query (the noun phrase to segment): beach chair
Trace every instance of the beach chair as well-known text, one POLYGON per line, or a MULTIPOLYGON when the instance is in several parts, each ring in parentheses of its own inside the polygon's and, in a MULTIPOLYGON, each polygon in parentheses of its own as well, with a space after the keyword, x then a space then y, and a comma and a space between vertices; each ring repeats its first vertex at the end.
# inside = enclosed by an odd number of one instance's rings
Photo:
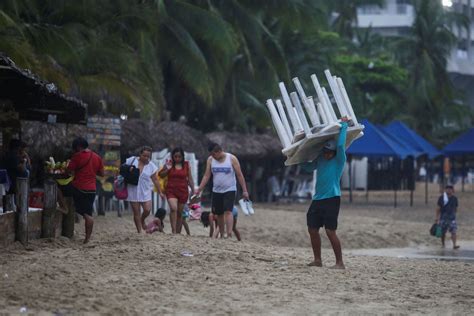
MULTIPOLYGON (((307 96, 298 78, 292 78, 297 92, 288 92, 283 82, 278 83, 283 101, 268 99, 266 104, 283 148, 282 152, 287 158, 284 165, 292 165, 310 161, 318 157, 327 141, 338 137, 340 128, 340 120, 337 116, 327 90, 320 86, 317 76, 313 74, 311 78, 317 97, 307 96)), ((364 126, 358 123, 342 79, 331 75, 330 70, 325 70, 325 75, 339 114, 339 118, 350 117, 349 126, 347 132, 346 148, 356 139, 363 135, 364 126)))

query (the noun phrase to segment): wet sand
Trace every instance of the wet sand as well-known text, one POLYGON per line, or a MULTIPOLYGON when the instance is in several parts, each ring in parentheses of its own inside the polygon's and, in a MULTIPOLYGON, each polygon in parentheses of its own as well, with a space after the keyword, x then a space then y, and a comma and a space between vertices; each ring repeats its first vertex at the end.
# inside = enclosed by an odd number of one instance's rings
MULTIPOLYGON (((0 249, 0 313, 19 314, 22 306, 31 314, 57 315, 98 314, 118 315, 217 314, 311 315, 318 314, 471 314, 474 307, 474 263, 460 261, 420 260, 391 257, 362 256, 351 254, 349 250, 416 246, 439 247, 439 240, 429 235, 428 231, 434 216, 434 200, 427 207, 417 191, 415 207, 409 207, 406 198, 400 197, 402 204, 397 210, 390 205, 391 193, 372 194, 366 206, 364 195, 357 196, 352 206, 344 195, 339 230, 347 270, 341 271, 328 269, 335 261, 327 239, 323 236, 323 268, 306 267, 311 260, 311 251, 305 225, 305 211, 308 204, 261 204, 256 206, 256 214, 250 218, 240 214, 238 225, 244 241, 228 240, 213 240, 206 237, 207 231, 197 222, 190 222, 192 236, 171 236, 168 222, 164 234, 137 235, 130 214, 118 219, 113 212, 97 219, 91 244, 82 246, 83 231, 82 223, 76 226, 76 239, 70 240, 65 238, 32 241, 26 250, 19 243, 0 249), (191 252, 193 256, 183 256, 182 252, 191 252)), ((474 192, 459 194, 461 207, 458 217, 460 240, 474 240, 474 215, 470 205, 474 205, 474 192)))

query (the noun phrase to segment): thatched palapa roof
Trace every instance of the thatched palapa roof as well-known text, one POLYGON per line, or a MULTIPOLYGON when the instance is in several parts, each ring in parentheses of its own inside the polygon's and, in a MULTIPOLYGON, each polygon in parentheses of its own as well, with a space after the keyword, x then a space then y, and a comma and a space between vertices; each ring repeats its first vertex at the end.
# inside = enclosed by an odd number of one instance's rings
POLYGON ((223 131, 218 132, 214 132, 206 134, 210 140, 221 145, 224 150, 236 155, 240 159, 256 159, 270 157, 283 157, 281 152, 282 148, 280 142, 275 136, 266 134, 246 134, 234 133, 223 131))
POLYGON ((74 138, 87 135, 87 127, 84 125, 70 124, 72 125, 60 124, 51 124, 35 121, 21 121, 21 130, 22 140, 28 144, 28 151, 34 156, 46 158, 50 156, 53 156, 58 159, 63 159, 69 156, 72 150, 71 145, 74 138))
POLYGON ((87 105, 80 100, 60 93, 55 84, 46 82, 28 70, 19 68, 10 58, 0 53, 0 87, 0 99, 4 99, 11 100, 15 111, 19 113, 20 120, 43 121, 48 121, 48 115, 54 115, 57 123, 86 124, 87 118, 87 105))
POLYGON ((137 119, 130 119, 122 123, 121 149, 122 153, 127 155, 136 154, 138 149, 145 145, 151 146, 156 151, 166 148, 182 147, 184 151, 190 152, 194 152, 199 160, 205 160, 208 156, 207 147, 210 141, 203 133, 183 124, 177 122, 167 121, 162 122, 148 121, 137 119))

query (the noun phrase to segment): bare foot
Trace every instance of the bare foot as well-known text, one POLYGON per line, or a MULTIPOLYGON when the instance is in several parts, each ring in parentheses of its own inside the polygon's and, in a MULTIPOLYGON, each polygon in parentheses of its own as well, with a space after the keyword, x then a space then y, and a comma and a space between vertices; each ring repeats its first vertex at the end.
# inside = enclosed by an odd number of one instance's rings
POLYGON ((329 268, 330 269, 337 269, 344 270, 345 268, 344 264, 335 264, 335 265, 329 268))
POLYGON ((83 244, 87 244, 90 240, 91 239, 88 238, 84 239, 83 244))
POLYGON ((453 249, 458 249, 461 247, 459 245, 455 245, 454 247, 453 245, 453 249))
POLYGON ((322 262, 320 261, 313 261, 308 264, 306 265, 310 267, 312 266, 321 267, 322 267, 322 262))

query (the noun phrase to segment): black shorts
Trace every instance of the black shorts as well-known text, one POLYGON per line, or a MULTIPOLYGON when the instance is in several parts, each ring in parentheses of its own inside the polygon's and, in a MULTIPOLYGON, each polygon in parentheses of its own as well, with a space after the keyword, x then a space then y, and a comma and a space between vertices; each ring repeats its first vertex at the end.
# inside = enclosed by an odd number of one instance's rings
POLYGON ((92 216, 93 214, 93 205, 95 200, 96 192, 95 190, 91 191, 85 190, 81 190, 74 187, 73 188, 72 193, 75 209, 77 213, 83 216, 86 215, 92 216))
POLYGON ((224 214, 225 211, 230 211, 231 213, 234 206, 234 204, 236 195, 236 191, 228 191, 230 192, 221 193, 217 193, 213 192, 212 195, 212 213, 216 215, 220 215, 224 214))
POLYGON ((70 183, 66 185, 58 185, 58 187, 61 191, 64 197, 72 197, 74 189, 71 183, 70 183))
POLYGON ((336 230, 338 225, 338 218, 340 206, 340 196, 319 200, 313 200, 308 210, 307 215, 307 226, 314 229, 314 228, 318 229, 322 227, 331 230, 336 230))

